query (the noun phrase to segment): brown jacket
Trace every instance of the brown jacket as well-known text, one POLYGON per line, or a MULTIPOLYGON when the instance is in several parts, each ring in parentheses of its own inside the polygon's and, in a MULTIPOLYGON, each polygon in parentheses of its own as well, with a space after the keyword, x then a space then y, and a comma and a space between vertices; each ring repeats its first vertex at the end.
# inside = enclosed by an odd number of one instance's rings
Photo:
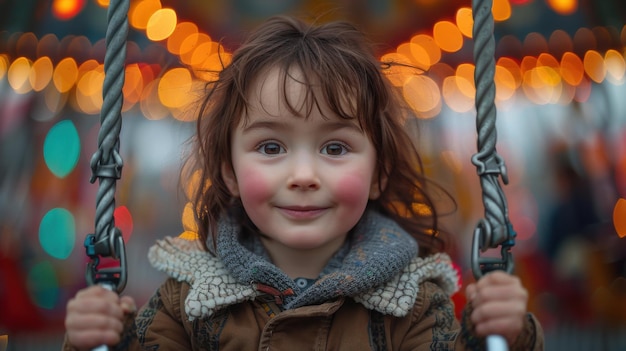
MULTIPOLYGON (((274 296, 266 289, 255 289, 235 281, 222 270, 219 260, 195 250, 191 244, 177 239, 169 239, 159 243, 151 252, 151 259, 157 268, 164 270, 173 277, 167 280, 139 312, 133 322, 131 316, 121 343, 117 345, 116 350, 389 350, 482 350, 484 343, 473 336, 469 322, 460 323, 455 319, 454 308, 450 295, 456 287, 455 274, 446 255, 438 255, 425 258, 414 258, 399 276, 380 287, 352 297, 340 297, 324 303, 283 310, 279 309, 281 295, 274 296), (180 264, 181 256, 191 264, 180 264), (163 262, 163 266, 154 263, 163 262)), ((529 315, 523 332, 510 350, 543 350, 543 336, 540 325, 533 316, 529 315)), ((71 350, 70 345, 65 344, 65 350, 71 350)))
MULTIPOLYGON (((433 282, 421 283, 417 298, 410 314, 400 318, 369 310, 352 299, 343 298, 319 305, 302 307, 291 310, 280 312, 274 303, 262 297, 255 300, 235 305, 206 320, 189 321, 184 312, 184 301, 190 285, 170 279, 163 284, 150 302, 138 315, 136 328, 137 338, 130 337, 129 350, 221 350, 225 351, 254 350, 451 350, 483 349, 467 347, 467 338, 462 335, 460 324, 455 318, 453 306, 447 294, 433 282)), ((524 331, 511 350, 543 350, 543 338, 539 324, 530 314, 524 331)))

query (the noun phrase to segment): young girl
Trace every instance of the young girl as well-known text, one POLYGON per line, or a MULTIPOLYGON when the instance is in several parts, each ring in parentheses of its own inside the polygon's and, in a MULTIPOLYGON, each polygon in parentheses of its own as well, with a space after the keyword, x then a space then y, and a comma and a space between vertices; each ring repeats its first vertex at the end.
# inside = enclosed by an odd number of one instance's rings
POLYGON ((170 276, 137 314, 132 300, 94 285, 81 291, 67 305, 65 349, 87 350, 102 344, 134 350, 481 350, 486 335, 501 334, 513 350, 542 350, 543 337, 538 321, 526 311, 527 294, 517 278, 501 272, 490 273, 465 289, 469 302, 461 322, 456 320, 450 296, 457 290, 457 275, 448 256, 442 252, 444 240, 438 234, 435 206, 428 194, 418 155, 402 124, 409 112, 384 75, 385 66, 376 60, 364 36, 352 26, 343 22, 311 25, 289 17, 275 17, 256 29, 233 55, 232 61, 209 86, 200 110, 194 164, 206 186, 199 186, 194 200, 199 230, 199 239, 167 238, 157 243, 149 252, 150 263, 170 276))

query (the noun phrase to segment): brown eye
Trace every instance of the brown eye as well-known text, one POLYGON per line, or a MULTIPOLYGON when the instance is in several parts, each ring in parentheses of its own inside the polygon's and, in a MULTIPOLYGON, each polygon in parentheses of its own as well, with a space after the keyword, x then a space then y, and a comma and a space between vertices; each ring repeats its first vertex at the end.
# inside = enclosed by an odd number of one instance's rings
POLYGON ((332 143, 325 145, 322 149, 322 154, 324 154, 332 156, 339 156, 344 154, 348 152, 348 149, 346 145, 339 143, 332 143))
POLYGON ((264 154, 271 155, 275 155, 279 154, 283 152, 283 148, 278 143, 272 142, 268 142, 259 146, 258 151, 264 154))

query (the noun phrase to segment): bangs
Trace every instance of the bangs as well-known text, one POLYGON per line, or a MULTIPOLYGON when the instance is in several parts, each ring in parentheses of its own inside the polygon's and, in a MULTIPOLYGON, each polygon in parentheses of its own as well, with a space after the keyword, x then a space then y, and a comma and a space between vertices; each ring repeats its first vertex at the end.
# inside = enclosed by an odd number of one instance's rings
MULTIPOLYGON (((356 44, 361 40, 337 40, 336 31, 346 32, 346 27, 336 28, 329 26, 324 31, 294 32, 264 50, 244 50, 241 59, 248 63, 239 65, 235 77, 235 84, 242 113, 243 123, 247 123, 252 86, 259 86, 252 83, 267 76, 268 71, 278 69, 278 84, 276 93, 281 102, 293 116, 308 118, 315 109, 319 110, 326 119, 334 116, 344 119, 356 119, 362 130, 370 136, 376 130, 388 101, 388 91, 382 79, 380 63, 356 44), (295 84, 300 84, 305 95, 295 101, 289 98, 289 90, 295 84)), ((260 81, 261 86, 266 82, 260 81)), ((355 30, 352 34, 357 35, 355 30)))

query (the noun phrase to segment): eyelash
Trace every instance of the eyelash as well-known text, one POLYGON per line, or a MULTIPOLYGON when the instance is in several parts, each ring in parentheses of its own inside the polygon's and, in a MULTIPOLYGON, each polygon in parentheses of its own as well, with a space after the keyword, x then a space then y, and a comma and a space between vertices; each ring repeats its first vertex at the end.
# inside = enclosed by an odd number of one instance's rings
POLYGON ((263 148, 268 145, 272 144, 276 145, 280 149, 279 152, 284 150, 285 148, 279 143, 275 141, 271 140, 267 140, 260 143, 259 142, 258 146, 254 149, 261 153, 267 155, 278 155, 276 154, 272 154, 265 152, 264 152, 263 148))
MULTIPOLYGON (((332 141, 334 142, 329 142, 324 145, 320 151, 325 155, 334 156, 338 156, 343 155, 351 151, 351 148, 345 143, 337 141, 332 141), (335 145, 339 145, 342 149, 342 153, 339 155, 334 155, 327 153, 329 152, 324 153, 323 151, 330 146, 334 146, 335 145)), ((260 142, 256 148, 254 149, 263 154, 268 155, 277 155, 277 154, 269 153, 265 152, 263 148, 268 145, 273 144, 278 146, 279 150, 278 155, 285 149, 281 144, 276 141, 270 140, 260 142)))
POLYGON ((338 156, 343 155, 351 151, 350 147, 346 144, 342 142, 337 141, 333 141, 326 144, 322 147, 322 150, 326 149, 328 146, 335 145, 339 145, 342 149, 342 153, 339 155, 331 155, 327 153, 325 153, 326 155, 333 156, 338 156))

